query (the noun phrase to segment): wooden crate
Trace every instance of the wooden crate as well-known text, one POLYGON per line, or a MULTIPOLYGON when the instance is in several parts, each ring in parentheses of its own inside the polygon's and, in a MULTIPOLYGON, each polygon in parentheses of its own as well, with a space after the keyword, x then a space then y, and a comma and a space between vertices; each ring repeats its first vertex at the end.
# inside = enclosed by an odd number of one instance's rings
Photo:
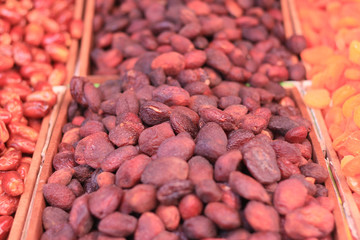
MULTIPOLYGON (((68 88, 63 101, 60 110, 50 142, 50 143, 45 156, 45 162, 41 170, 40 176, 37 187, 36 192, 34 192, 33 204, 29 210, 28 216, 26 220, 28 224, 24 230, 26 234, 23 239, 31 240, 34 239, 39 239, 42 233, 43 233, 42 220, 41 216, 46 205, 42 190, 44 185, 49 177, 53 173, 52 162, 53 158, 57 152, 59 143, 60 143, 62 135, 61 129, 67 122, 67 109, 72 99, 68 88)), ((334 187, 330 178, 325 183, 325 185, 329 191, 329 197, 335 201, 335 208, 334 213, 336 224, 336 230, 334 234, 338 240, 351 239, 348 225, 343 212, 342 206, 338 203, 334 187)), ((310 140, 313 146, 313 159, 327 169, 323 153, 318 140, 314 131, 311 131, 310 136, 310 140)), ((304 117, 310 120, 310 118, 307 112, 306 107, 297 89, 293 86, 288 88, 289 95, 294 99, 304 117)), ((88 79, 94 83, 101 83, 107 80, 114 79, 118 79, 110 76, 89 76, 88 79)))
MULTIPOLYGON (((38 140, 36 144, 28 174, 25 183, 24 193, 20 197, 19 205, 15 214, 13 224, 8 239, 14 240, 21 239, 22 234, 29 208, 33 195, 34 188, 36 188, 38 177, 45 153, 53 128, 56 119, 59 111, 66 87, 62 86, 54 87, 54 91, 58 94, 57 103, 53 108, 50 114, 43 119, 40 130, 38 140)), ((69 82, 74 72, 77 59, 79 44, 78 40, 73 39, 69 49, 69 58, 66 64, 67 74, 66 84, 69 82)), ((82 19, 84 0, 76 0, 75 2, 74 19, 82 19)))

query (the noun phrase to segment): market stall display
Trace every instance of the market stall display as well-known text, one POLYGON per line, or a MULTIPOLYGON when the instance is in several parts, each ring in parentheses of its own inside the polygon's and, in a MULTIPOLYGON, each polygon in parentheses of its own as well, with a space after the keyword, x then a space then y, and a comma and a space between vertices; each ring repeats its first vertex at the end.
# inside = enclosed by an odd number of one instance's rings
POLYGON ((22 229, 35 182, 41 159, 41 155, 49 127, 50 114, 58 98, 52 87, 56 85, 64 84, 67 78, 73 74, 76 57, 77 41, 81 36, 82 27, 81 14, 75 14, 75 7, 81 11, 82 7, 72 1, 15 1, 7 0, 0 3, 0 107, 1 144, 0 148, 1 194, 0 199, 1 231, 0 238, 4 239, 9 233, 13 222, 11 237, 17 238, 22 229), (70 56, 71 52, 75 56, 70 56))
POLYGON ((91 54, 95 64, 90 66, 87 59, 88 72, 109 75, 120 74, 107 83, 99 76, 102 83, 98 88, 94 87, 92 77, 74 77, 70 85, 71 95, 67 93, 48 152, 29 221, 33 224, 26 230, 28 239, 39 238, 44 229, 43 240, 59 236, 96 238, 100 236, 124 237, 133 236, 137 239, 178 239, 177 235, 190 238, 232 237, 249 236, 254 239, 287 236, 302 238, 309 236, 331 238, 335 220, 338 236, 346 236, 346 222, 343 218, 330 181, 322 153, 309 121, 302 117, 307 111, 297 109, 301 101, 293 88, 289 97, 279 83, 293 75, 300 81, 305 75, 305 69, 295 56, 302 50, 301 37, 295 36, 286 40, 279 2, 261 1, 255 3, 227 1, 226 5, 198 1, 161 3, 127 1, 119 5, 103 1, 88 1, 87 12, 93 3, 96 9, 92 22, 98 25, 91 54), (317 223, 307 221, 308 210, 316 215, 317 223), (105 46, 97 46, 104 35, 108 36, 105 46), (296 228, 299 223, 306 225, 308 230, 296 228), (302 192, 300 198, 287 197, 287 193, 294 196, 302 192), (128 225, 116 224, 128 220, 128 225), (178 219, 168 219, 174 214, 178 219), (222 218, 227 212, 230 218, 222 218), (106 206, 103 201, 112 202, 106 206))
POLYGON ((96 239, 173 240, 202 239, 206 240, 261 239, 358 239, 360 232, 360 213, 356 205, 360 203, 359 156, 360 136, 360 78, 359 3, 354 0, 311 1, 283 0, 87 0, 8 0, 0 2, 0 239, 96 239))

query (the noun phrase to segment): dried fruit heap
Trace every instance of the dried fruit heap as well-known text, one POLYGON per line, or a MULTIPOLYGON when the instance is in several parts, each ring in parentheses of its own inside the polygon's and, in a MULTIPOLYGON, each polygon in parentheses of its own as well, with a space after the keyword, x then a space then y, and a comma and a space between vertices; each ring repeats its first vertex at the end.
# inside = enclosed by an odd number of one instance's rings
POLYGON ((31 163, 31 158, 39 133, 41 125, 41 119, 49 113, 57 98, 52 89, 52 85, 63 84, 67 75, 65 65, 69 54, 68 45, 72 38, 79 38, 78 30, 81 26, 81 22, 72 19, 74 6, 74 1, 50 1, 28 0, 16 1, 8 0, 1 2, 0 7, 0 172, 0 230, 0 239, 5 239, 11 227, 13 215, 17 208, 20 196, 24 190, 24 182, 31 163))
POLYGON ((68 123, 64 125, 62 141, 53 160, 54 172, 42 190, 48 204, 43 213, 44 239, 52 239, 56 237, 89 239, 112 238, 143 240, 224 238, 231 239, 330 238, 334 227, 333 203, 327 196, 327 190, 323 184, 328 176, 326 170, 312 161, 312 146, 307 137, 312 125, 301 116, 299 111, 278 82, 288 78, 288 69, 300 65, 291 61, 292 54, 280 44, 284 42, 282 18, 278 2, 270 1, 239 1, 225 1, 225 5, 214 2, 190 1, 170 1, 164 5, 150 1, 127 1, 117 7, 107 1, 98 1, 95 25, 97 47, 92 54, 98 73, 120 73, 119 80, 106 81, 97 88, 84 77, 73 77, 70 88, 73 99, 68 108, 68 123), (249 80, 251 87, 243 85, 249 80))
POLYGON ((303 61, 310 65, 311 69, 307 73, 307 77, 312 80, 312 88, 305 97, 305 102, 311 107, 323 109, 326 123, 331 137, 333 141, 333 147, 337 152, 341 161, 343 173, 347 178, 348 184, 354 193, 353 195, 360 208, 360 87, 360 72, 359 68, 360 64, 360 44, 359 40, 360 32, 360 22, 359 18, 360 10, 360 3, 355 1, 336 1, 296 1, 299 17, 301 21, 303 33, 309 48, 305 49, 301 54, 303 61))

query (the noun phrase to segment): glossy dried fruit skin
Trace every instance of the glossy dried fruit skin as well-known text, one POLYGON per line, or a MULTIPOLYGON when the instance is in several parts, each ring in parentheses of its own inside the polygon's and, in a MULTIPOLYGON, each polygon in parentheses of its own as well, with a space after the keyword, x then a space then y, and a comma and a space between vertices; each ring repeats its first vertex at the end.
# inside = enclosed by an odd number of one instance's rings
POLYGON ((21 151, 23 153, 31 154, 34 152, 35 148, 35 142, 29 140, 25 138, 18 135, 11 135, 11 136, 7 143, 8 148, 14 148, 21 151))
POLYGON ((18 150, 14 148, 8 148, 8 149, 0 158, 0 169, 1 171, 8 170, 13 170, 17 169, 20 163, 21 155, 21 151, 18 150))
POLYGON ((252 228, 256 231, 263 232, 261 231, 279 232, 280 228, 280 218, 274 207, 270 206, 268 206, 260 202, 254 201, 250 201, 246 206, 244 212, 246 220, 248 221, 252 228))
POLYGON ((68 210, 72 208, 71 207, 75 199, 75 196, 73 192, 65 186, 60 184, 55 183, 51 183, 49 184, 45 184, 43 188, 43 193, 46 200, 50 205, 56 207, 60 208, 64 210, 68 210))
POLYGON ((1 183, 2 190, 7 194, 11 196, 17 196, 21 195, 24 191, 24 182, 20 175, 17 171, 10 171, 3 173, 1 177, 2 178, 1 183))
POLYGON ((110 186, 105 186, 93 193, 89 196, 88 203, 89 209, 92 215, 96 216, 98 218, 102 219, 117 209, 123 194, 121 189, 114 185, 108 185, 110 186))
POLYGON ((13 217, 9 216, 0 216, 0 239, 7 239, 8 233, 9 233, 13 223, 13 217))
POLYGON ((229 230, 238 228, 241 224, 240 215, 237 211, 237 210, 230 207, 223 203, 217 202, 212 202, 207 205, 204 211, 205 216, 207 217, 211 220, 220 228, 225 230, 229 230))
POLYGON ((165 157, 163 158, 159 158, 151 162, 146 166, 144 171, 141 176, 141 182, 148 184, 152 184, 156 186, 160 186, 170 181, 170 180, 177 179, 184 180, 188 177, 189 167, 187 163, 183 160, 179 158, 173 157, 165 157))
POLYGON ((49 113, 51 109, 49 104, 46 103, 41 101, 32 101, 30 102, 25 102, 23 105, 23 113, 25 117, 34 118, 36 119, 43 118, 49 113))
MULTIPOLYGON (((36 141, 38 138, 38 132, 34 129, 30 127, 20 123, 15 122, 11 122, 13 123, 8 124, 8 129, 10 130, 11 134, 15 134, 23 137, 31 141, 36 142, 36 141)), ((6 142, 5 140, 4 142, 6 142)))

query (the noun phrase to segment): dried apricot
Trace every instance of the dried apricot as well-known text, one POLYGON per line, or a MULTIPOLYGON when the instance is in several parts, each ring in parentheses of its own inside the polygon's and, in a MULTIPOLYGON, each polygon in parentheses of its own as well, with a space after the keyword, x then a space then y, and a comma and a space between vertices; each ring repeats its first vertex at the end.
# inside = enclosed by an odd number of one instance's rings
POLYGON ((309 107, 316 108, 324 108, 328 106, 330 102, 330 96, 329 92, 325 89, 312 89, 308 90, 304 97, 304 101, 309 107))
POLYGON ((347 118, 351 117, 353 113, 355 107, 360 105, 360 94, 356 94, 345 101, 342 108, 343 110, 343 115, 347 118))
POLYGON ((356 176, 356 174, 360 173, 360 156, 355 157, 351 155, 348 155, 341 159, 341 167, 342 171, 345 176, 352 177, 356 176))
POLYGON ((349 57, 350 61, 356 64, 360 64, 360 41, 355 40, 350 43, 349 52, 349 57))
POLYGON ((354 67, 350 67, 348 68, 344 71, 344 75, 347 80, 350 80, 355 81, 360 80, 360 69, 354 67))
POLYGON ((356 94, 357 90, 353 87, 350 85, 347 84, 335 90, 332 96, 332 100, 333 106, 340 106, 348 99, 352 96, 356 94))
POLYGON ((351 190, 356 193, 360 194, 360 176, 359 174, 353 177, 349 177, 351 176, 346 177, 347 182, 351 190))

